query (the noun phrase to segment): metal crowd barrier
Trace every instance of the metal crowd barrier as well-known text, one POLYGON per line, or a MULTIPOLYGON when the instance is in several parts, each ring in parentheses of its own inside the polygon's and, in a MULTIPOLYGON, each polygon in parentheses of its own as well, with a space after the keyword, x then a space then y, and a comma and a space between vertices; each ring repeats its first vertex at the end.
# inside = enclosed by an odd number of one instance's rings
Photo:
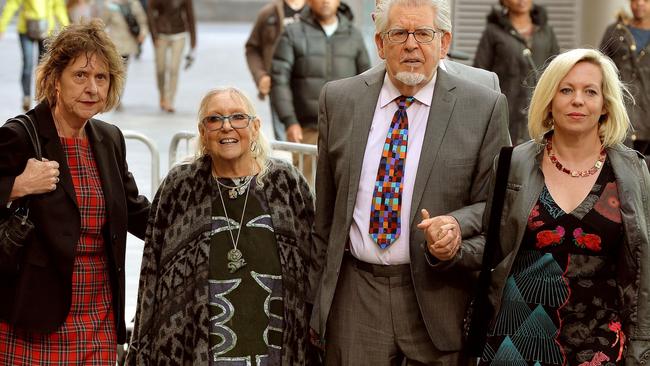
MULTIPOLYGON (((283 151, 298 155, 298 164, 297 168, 304 174, 304 158, 313 159, 313 163, 311 165, 311 173, 312 181, 308 182, 313 189, 314 185, 313 178, 316 174, 316 167, 317 147, 313 145, 279 141, 271 141, 270 145, 273 151, 283 151)), ((182 131, 175 134, 172 138, 169 151, 169 169, 178 162, 179 147, 183 142, 185 145, 185 150, 183 153, 184 156, 190 156, 194 154, 191 140, 195 138, 196 134, 188 131, 182 131)))
POLYGON ((159 151, 155 142, 144 134, 131 130, 122 130, 125 139, 137 140, 145 144, 149 150, 151 155, 151 197, 153 197, 157 190, 160 183, 160 158, 159 151))

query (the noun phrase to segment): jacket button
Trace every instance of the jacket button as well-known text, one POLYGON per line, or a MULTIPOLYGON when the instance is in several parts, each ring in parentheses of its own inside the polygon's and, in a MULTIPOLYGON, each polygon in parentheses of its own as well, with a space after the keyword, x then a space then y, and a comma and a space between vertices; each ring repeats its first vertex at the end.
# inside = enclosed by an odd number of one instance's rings
POLYGON ((122 272, 122 268, 120 267, 118 267, 117 270, 118 273, 121 273, 122 272))
POLYGON ((113 241, 117 240, 117 235, 115 234, 112 235, 112 239, 113 241))
POLYGON ((630 45, 630 50, 635 52, 637 48, 635 44, 631 44, 633 45, 630 45))

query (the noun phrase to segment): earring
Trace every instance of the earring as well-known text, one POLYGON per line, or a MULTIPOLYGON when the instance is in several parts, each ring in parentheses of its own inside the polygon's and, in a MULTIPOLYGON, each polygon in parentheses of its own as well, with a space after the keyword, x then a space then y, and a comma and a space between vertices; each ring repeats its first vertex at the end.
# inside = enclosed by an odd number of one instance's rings
POLYGON ((251 145, 250 146, 250 151, 254 153, 257 151, 257 143, 256 141, 252 141, 251 145))

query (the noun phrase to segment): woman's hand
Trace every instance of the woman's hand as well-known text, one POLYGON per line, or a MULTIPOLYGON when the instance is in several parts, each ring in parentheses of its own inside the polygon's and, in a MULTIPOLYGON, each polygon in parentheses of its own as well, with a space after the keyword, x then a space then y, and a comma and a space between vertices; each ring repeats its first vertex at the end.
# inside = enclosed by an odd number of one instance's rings
POLYGON ((32 194, 38 194, 47 193, 55 190, 56 186, 59 182, 59 164, 55 161, 50 161, 44 158, 40 161, 30 157, 23 172, 16 177, 10 196, 10 200, 14 200, 32 194))

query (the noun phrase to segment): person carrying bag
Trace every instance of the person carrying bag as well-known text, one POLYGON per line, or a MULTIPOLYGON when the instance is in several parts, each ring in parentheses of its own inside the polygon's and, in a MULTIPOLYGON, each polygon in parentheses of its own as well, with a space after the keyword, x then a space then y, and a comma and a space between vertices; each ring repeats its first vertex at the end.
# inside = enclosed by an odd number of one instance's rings
MULTIPOLYGON (((18 270, 21 253, 27 239, 32 233, 34 229, 34 225, 29 219, 29 197, 19 201, 16 205, 9 206, 10 212, 8 217, 0 219, 0 271, 7 271, 12 272, 18 270)), ((36 130, 30 117, 25 115, 21 115, 9 120, 7 123, 13 122, 20 123, 26 131, 29 137, 30 142, 33 146, 36 160, 42 160, 41 147, 39 139, 36 130)))

